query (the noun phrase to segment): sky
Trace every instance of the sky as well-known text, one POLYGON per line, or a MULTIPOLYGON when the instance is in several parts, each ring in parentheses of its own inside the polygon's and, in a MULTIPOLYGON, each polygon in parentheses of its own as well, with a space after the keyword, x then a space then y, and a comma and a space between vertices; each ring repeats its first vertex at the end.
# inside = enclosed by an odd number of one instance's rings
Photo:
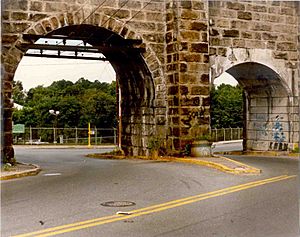
POLYGON ((111 81, 116 80, 115 72, 110 63, 109 62, 90 60, 68 59, 42 58, 24 56, 21 61, 19 65, 15 74, 14 80, 17 81, 18 80, 22 82, 24 90, 28 91, 31 88, 33 88, 39 85, 48 86, 52 84, 52 82, 64 79, 70 81, 75 82, 82 77, 88 80, 93 81, 97 80, 101 82, 106 82, 110 83, 111 81))
MULTIPOLYGON (((41 85, 46 87, 50 85, 55 81, 62 80, 62 79, 74 82, 83 77, 88 80, 93 81, 97 80, 101 82, 105 82, 109 83, 116 80, 116 75, 114 69, 108 61, 104 61, 72 59, 47 58, 24 56, 19 64, 15 74, 14 80, 22 82, 24 90, 26 91, 37 86, 41 85)), ((224 72, 222 75, 214 80, 214 84, 217 86, 223 83, 227 84, 236 85, 237 81, 230 75, 224 72)), ((62 41, 57 39, 40 39, 35 43, 53 45, 58 45, 62 44, 62 41)), ((84 42, 77 40, 67 40, 66 45, 75 45, 82 46, 84 42)), ((104 56, 100 53, 94 54, 83 54, 87 56, 104 56)), ((39 53, 39 50, 28 50, 32 53, 39 53)), ((65 52, 61 54, 68 55, 71 53, 65 52)))
MULTIPOLYGON (((39 85, 48 86, 52 84, 52 82, 64 79, 70 81, 75 82, 82 77, 88 80, 93 81, 97 80, 101 82, 105 82, 109 83, 116 80, 116 75, 114 70, 109 62, 90 60, 68 59, 40 58, 24 56, 19 65, 15 74, 14 80, 18 80, 22 82, 24 90, 26 91, 39 85)), ((239 84, 232 76, 225 72, 219 77, 214 80, 214 84, 217 86, 223 83, 228 84, 235 85, 239 84)))
POLYGON ((229 84, 233 86, 237 85, 238 83, 235 79, 234 77, 233 77, 229 74, 225 72, 223 73, 219 76, 220 77, 215 78, 214 83, 217 87, 218 86, 223 83, 225 84, 229 84))

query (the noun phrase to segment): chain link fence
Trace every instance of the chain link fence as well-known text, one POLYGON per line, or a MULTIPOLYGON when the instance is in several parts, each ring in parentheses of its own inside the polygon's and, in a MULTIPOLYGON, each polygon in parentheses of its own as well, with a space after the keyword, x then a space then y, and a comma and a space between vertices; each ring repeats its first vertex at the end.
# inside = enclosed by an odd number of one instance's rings
MULTIPOLYGON (((87 145, 89 137, 89 132, 88 128, 45 128, 26 127, 24 133, 14 134, 14 144, 56 144, 79 145, 87 145)), ((117 144, 117 130, 114 128, 98 128, 94 127, 96 128, 91 128, 90 137, 90 142, 92 145, 111 144, 117 144)))

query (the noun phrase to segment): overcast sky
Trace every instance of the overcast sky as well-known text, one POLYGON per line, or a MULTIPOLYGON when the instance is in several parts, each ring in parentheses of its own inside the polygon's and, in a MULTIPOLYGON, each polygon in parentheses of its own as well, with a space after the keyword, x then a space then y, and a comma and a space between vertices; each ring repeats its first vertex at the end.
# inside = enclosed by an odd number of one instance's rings
MULTIPOLYGON (((114 70, 109 62, 84 60, 74 59, 61 59, 45 58, 29 57, 25 56, 21 61, 16 71, 14 80, 18 80, 22 82, 24 90, 28 91, 31 88, 35 87, 39 85, 47 86, 51 85, 53 81, 56 81, 64 79, 69 81, 76 82, 79 78, 83 77, 88 80, 93 81, 97 80, 101 82, 110 82, 117 79, 114 70)), ((236 85, 237 81, 230 75, 224 72, 222 75, 214 80, 214 84, 219 85, 223 83, 227 84, 236 85)))
MULTIPOLYGON (((24 90, 28 91, 31 88, 41 85, 46 87, 52 84, 52 82, 64 79, 74 82, 83 77, 88 80, 93 81, 97 80, 101 82, 110 82, 116 79, 115 71, 109 62, 102 61, 73 59, 68 59, 48 58, 24 56, 18 66, 14 79, 16 81, 18 80, 22 82, 24 90)), ((217 85, 222 83, 236 85, 237 83, 233 77, 226 73, 224 73, 213 82, 217 85)), ((40 39, 35 43, 50 45, 62 45, 62 40, 56 39, 40 39)), ((67 40, 65 45, 79 46, 83 46, 83 42, 79 40, 67 40)), ((89 54, 91 53, 84 53, 81 55, 90 56, 102 57, 103 55, 99 53, 89 54)), ((61 52, 62 55, 71 55, 73 52, 61 52)), ((35 53, 39 54, 39 50, 29 50, 30 53, 35 53)), ((55 51, 47 51, 48 53, 57 54, 55 51)), ((88 47, 92 45, 87 44, 88 47)))
POLYGON ((14 80, 18 80, 22 82, 24 88, 27 92, 31 88, 35 87, 39 85, 47 86, 51 85, 53 81, 57 81, 63 79, 75 82, 82 77, 91 81, 97 80, 101 82, 106 82, 110 83, 112 81, 116 78, 114 70, 109 62, 90 60, 68 59, 41 58, 24 56, 21 61, 16 71, 14 80))

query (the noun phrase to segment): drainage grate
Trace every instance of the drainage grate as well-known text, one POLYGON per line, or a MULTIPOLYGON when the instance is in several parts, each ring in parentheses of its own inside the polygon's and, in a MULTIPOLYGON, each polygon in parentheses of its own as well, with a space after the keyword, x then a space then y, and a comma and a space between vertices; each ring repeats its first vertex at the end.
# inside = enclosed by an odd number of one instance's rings
POLYGON ((133 202, 127 201, 109 201, 107 202, 101 203, 102 206, 109 207, 125 207, 137 205, 133 202))

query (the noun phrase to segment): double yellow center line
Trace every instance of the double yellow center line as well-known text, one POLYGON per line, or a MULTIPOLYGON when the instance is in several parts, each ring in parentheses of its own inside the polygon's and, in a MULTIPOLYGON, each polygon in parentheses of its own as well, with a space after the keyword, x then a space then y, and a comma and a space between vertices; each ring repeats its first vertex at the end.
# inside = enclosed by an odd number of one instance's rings
POLYGON ((29 233, 18 235, 14 237, 28 237, 37 236, 42 237, 51 236, 83 229, 105 224, 123 220, 158 212, 177 207, 189 204, 203 200, 224 195, 252 188, 259 186, 292 178, 296 177, 296 175, 289 176, 287 175, 279 176, 267 179, 251 182, 239 185, 233 186, 218 190, 197 195, 175 200, 168 202, 139 209, 128 212, 129 215, 114 215, 93 219, 85 221, 68 224, 46 229, 29 233))

